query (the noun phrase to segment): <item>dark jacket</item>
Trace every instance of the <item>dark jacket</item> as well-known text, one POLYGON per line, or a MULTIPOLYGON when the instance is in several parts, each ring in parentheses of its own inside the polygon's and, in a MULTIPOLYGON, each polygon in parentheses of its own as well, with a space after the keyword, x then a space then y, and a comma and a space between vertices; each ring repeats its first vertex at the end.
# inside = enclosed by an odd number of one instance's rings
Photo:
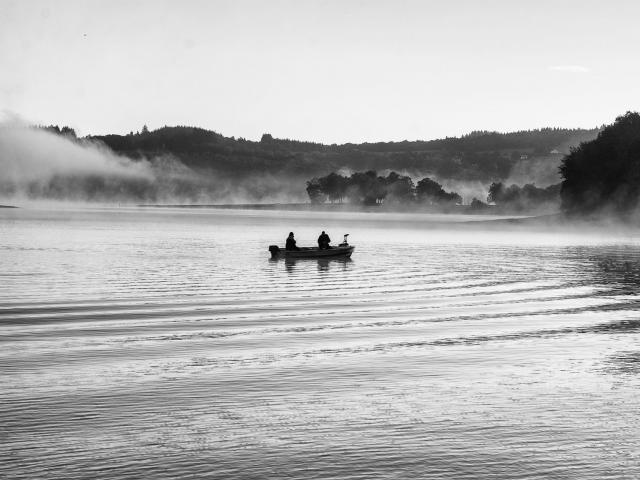
POLYGON ((285 250, 298 250, 300 249, 296 246, 296 241, 293 237, 289 237, 286 240, 285 250))
POLYGON ((319 248, 324 249, 328 248, 329 244, 331 241, 329 236, 325 233, 324 233, 319 236, 317 241, 318 241, 319 248))

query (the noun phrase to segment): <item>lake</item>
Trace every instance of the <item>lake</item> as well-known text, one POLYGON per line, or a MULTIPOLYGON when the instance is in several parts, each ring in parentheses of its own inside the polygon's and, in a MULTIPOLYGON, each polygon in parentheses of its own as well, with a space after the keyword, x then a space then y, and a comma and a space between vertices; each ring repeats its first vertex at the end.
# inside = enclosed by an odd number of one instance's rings
POLYGON ((15 479, 52 478, 217 478, 240 479, 289 478, 348 479, 397 478, 516 479, 520 478, 627 479, 640 478, 640 234, 606 231, 526 231, 472 217, 449 217, 412 214, 295 212, 199 209, 75 208, 52 210, 26 208, 0 210, 0 477, 15 479), (282 244, 292 229, 300 245, 312 245, 322 229, 338 244, 345 232, 356 249, 351 260, 270 261, 268 244, 282 244))

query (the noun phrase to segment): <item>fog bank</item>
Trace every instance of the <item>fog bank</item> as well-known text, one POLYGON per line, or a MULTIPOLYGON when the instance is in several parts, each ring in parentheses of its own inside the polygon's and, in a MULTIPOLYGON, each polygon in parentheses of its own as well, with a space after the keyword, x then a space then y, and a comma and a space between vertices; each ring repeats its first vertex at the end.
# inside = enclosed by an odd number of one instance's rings
POLYGON ((277 176, 248 174, 244 179, 228 179, 211 171, 196 171, 186 166, 175 156, 167 154, 150 158, 139 158, 133 159, 117 154, 98 142, 60 135, 12 119, 0 122, 0 198, 6 203, 37 200, 86 201, 109 203, 210 203, 216 202, 237 203, 264 201, 284 202, 305 200, 304 181, 292 182, 277 176))

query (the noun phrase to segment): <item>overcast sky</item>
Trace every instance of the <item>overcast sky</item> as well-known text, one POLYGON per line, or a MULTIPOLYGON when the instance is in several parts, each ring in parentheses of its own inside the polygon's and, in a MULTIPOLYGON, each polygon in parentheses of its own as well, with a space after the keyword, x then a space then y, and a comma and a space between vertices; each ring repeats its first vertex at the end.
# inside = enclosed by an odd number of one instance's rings
POLYGON ((166 125, 194 125, 218 131, 224 135, 257 139, 266 131, 275 136, 333 143, 435 138, 459 135, 474 130, 509 131, 547 126, 592 127, 608 122, 628 110, 640 110, 640 28, 640 1, 587 1, 448 0, 438 1, 301 1, 192 1, 0 0, 0 108, 34 122, 71 125, 83 135, 137 131, 146 123, 151 130, 166 125))

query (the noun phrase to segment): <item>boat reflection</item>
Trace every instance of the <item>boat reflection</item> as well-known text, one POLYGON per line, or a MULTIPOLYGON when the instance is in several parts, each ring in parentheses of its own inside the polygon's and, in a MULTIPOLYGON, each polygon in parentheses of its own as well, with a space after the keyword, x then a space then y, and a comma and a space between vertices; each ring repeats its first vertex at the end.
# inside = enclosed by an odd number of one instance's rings
POLYGON ((269 259, 270 262, 278 263, 283 262, 287 273, 293 273, 297 270, 302 271, 315 264, 317 267, 317 271, 323 273, 338 269, 345 272, 354 261, 350 258, 339 257, 341 258, 328 258, 306 259, 284 258, 286 259, 269 259))
POLYGON ((350 257, 345 258, 323 259, 317 259, 317 266, 319 272, 324 272, 329 271, 330 267, 333 268, 339 268, 343 271, 346 271, 349 266, 353 261, 350 257))

